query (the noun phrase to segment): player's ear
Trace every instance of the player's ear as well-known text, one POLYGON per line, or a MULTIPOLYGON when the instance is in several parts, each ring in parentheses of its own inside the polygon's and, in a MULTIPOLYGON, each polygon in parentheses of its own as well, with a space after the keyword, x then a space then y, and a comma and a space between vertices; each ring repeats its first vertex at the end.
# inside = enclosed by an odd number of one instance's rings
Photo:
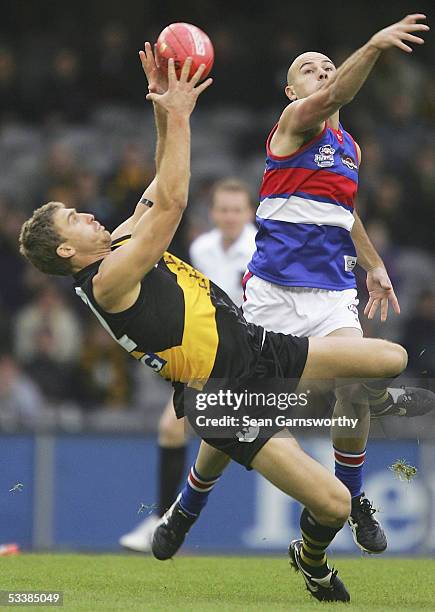
POLYGON ((75 255, 76 254, 76 250, 72 246, 67 244, 68 243, 62 243, 57 247, 56 251, 57 255, 63 258, 68 259, 75 255))
POLYGON ((296 94, 292 85, 287 85, 285 89, 286 96, 292 101, 294 101, 298 99, 296 94))

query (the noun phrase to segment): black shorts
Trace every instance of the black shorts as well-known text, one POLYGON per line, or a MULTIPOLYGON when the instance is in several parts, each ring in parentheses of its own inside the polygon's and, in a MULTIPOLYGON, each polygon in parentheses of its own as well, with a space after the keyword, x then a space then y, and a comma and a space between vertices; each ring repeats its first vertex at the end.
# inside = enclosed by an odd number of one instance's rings
POLYGON ((267 441, 284 427, 275 424, 274 418, 277 413, 276 408, 265 402, 251 405, 245 397, 277 397, 281 392, 289 397, 294 395, 305 366, 308 352, 308 339, 272 332, 265 332, 264 342, 251 376, 242 381, 215 380, 207 382, 202 392, 182 386, 176 387, 174 398, 177 416, 185 415, 195 432, 207 443, 226 454, 249 470, 254 457, 267 441), (198 407, 198 398, 209 397, 221 393, 225 396, 228 391, 239 396, 241 402, 239 408, 232 410, 228 408, 228 403, 224 406, 208 406, 200 413, 198 407), (211 419, 227 419, 233 417, 237 421, 226 426, 215 436, 216 428, 199 425, 199 418, 205 420, 206 416, 211 419), (245 418, 249 421, 273 421, 269 424, 251 426, 243 424, 245 418))

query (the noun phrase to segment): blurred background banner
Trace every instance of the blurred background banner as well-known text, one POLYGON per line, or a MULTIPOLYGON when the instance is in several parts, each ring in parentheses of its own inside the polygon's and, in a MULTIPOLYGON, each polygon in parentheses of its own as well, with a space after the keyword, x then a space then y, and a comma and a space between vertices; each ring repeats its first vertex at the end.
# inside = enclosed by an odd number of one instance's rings
MULTIPOLYGON (((156 508, 157 453, 154 441, 137 436, 26 436, 0 436, 0 541, 19 541, 26 548, 61 550, 119 550, 118 538, 156 508), (21 491, 8 491, 20 480, 24 486, 21 491)), ((298 533, 300 506, 255 473, 233 464, 225 473, 210 502, 193 528, 186 543, 185 551, 195 553, 245 553, 282 551, 298 533)), ((435 554, 435 477, 433 472, 435 445, 433 441, 402 441, 394 443, 376 440, 369 444, 370 451, 365 470, 367 491, 375 498, 380 518, 389 538, 388 554, 435 554), (418 477, 408 482, 400 481, 388 467, 404 456, 418 471, 418 477)), ((303 442, 304 448, 315 458, 332 469, 333 465, 329 440, 321 439, 303 442)), ((343 529, 330 547, 337 553, 355 553, 355 547, 349 529, 343 529)), ((190 458, 194 459, 198 445, 191 443, 190 458)))
MULTIPOLYGON (((146 40, 154 41, 162 27, 175 20, 195 23, 209 34, 215 46, 214 84, 201 99, 192 119, 192 178, 188 208, 170 250, 187 261, 192 240, 213 227, 209 212, 214 182, 231 175, 247 182, 256 204, 265 158, 265 139, 287 101, 283 91, 287 68, 296 55, 311 48, 326 53, 338 64, 377 30, 413 12, 425 12, 433 29, 433 1, 398 0, 370 6, 366 2, 312 1, 308 12, 305 3, 250 3, 248 17, 245 2, 184 1, 149 2, 144 0, 70 2, 6 0, 1 7, 0 39, 0 542, 16 541, 28 548, 116 549, 117 538, 150 510, 137 514, 140 504, 154 505, 157 457, 154 431, 171 389, 126 354, 90 316, 73 292, 70 279, 50 279, 29 266, 18 253, 17 237, 22 223, 36 207, 51 199, 92 213, 110 230, 130 215, 154 173, 155 130, 151 105, 144 100, 147 88, 137 53, 146 40), (23 490, 9 491, 18 483, 24 483, 23 490)), ((435 370, 435 346, 435 46, 430 32, 425 45, 409 56, 396 50, 383 54, 357 98, 342 111, 341 121, 362 147, 362 160, 357 208, 371 238, 383 258, 401 304, 400 318, 391 313, 385 324, 360 316, 366 336, 379 336, 401 342, 410 353, 407 374, 433 386, 425 377, 435 370)), ((410 439, 372 441, 368 455, 366 493, 379 507, 388 535, 390 552, 431 553, 435 552, 435 516, 434 445, 428 440, 419 443, 410 425, 410 439), (399 482, 387 467, 402 457, 420 470, 411 484, 399 482)), ((233 465, 212 494, 211 502, 189 537, 189 548, 262 551, 284 547, 297 532, 297 507, 255 476, 233 465)), ((330 442, 318 439, 307 446, 326 465, 333 466, 330 442)), ((349 529, 333 542, 338 551, 352 551, 349 529)), ((365 273, 357 272, 361 308, 366 304, 365 273)), ((433 431, 435 415, 424 423, 433 431)))

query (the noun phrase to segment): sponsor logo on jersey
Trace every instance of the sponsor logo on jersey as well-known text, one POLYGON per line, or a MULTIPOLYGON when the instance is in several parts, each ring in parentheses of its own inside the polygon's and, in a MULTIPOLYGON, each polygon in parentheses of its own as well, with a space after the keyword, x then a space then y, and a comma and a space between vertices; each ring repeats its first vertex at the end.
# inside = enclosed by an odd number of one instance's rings
POLYGON ((344 267, 346 272, 351 272, 355 267, 357 262, 357 258, 358 257, 354 256, 345 255, 344 258, 344 267))
POLYGON ((259 434, 260 429, 258 425, 247 426, 243 428, 235 434, 239 442, 251 443, 255 441, 259 434))
POLYGON ((328 144, 327 145, 323 145, 319 147, 319 152, 314 155, 314 160, 317 165, 322 168, 326 167, 330 167, 334 165, 334 157, 335 149, 328 144))
POLYGON ((341 153, 340 155, 342 163, 352 170, 357 170, 357 166, 353 158, 345 153, 341 153))

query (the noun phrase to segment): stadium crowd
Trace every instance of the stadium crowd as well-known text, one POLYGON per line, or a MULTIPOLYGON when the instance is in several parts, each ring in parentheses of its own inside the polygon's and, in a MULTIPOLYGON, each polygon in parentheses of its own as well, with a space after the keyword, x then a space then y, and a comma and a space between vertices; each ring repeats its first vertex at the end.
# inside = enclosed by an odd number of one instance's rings
MULTIPOLYGON (((164 404, 167 392, 126 355, 90 317, 72 291, 70 280, 48 280, 27 265, 18 253, 17 237, 21 224, 31 210, 48 200, 59 200, 79 209, 90 210, 107 228, 113 228, 130 213, 153 174, 154 127, 151 108, 144 100, 145 84, 136 52, 140 42, 137 24, 127 20, 102 23, 97 30, 78 29, 78 8, 64 9, 61 20, 47 38, 43 13, 37 20, 33 7, 25 18, 17 5, 12 19, 22 18, 16 36, 7 36, 7 17, 0 36, 0 326, 0 428, 13 431, 18 425, 55 424, 69 429, 91 423, 105 427, 115 415, 140 413, 140 420, 131 419, 132 426, 151 427, 155 421, 144 415, 164 404), (33 28, 25 29, 33 17, 33 28)), ((386 324, 365 322, 365 333, 402 341, 410 353, 410 374, 435 366, 418 359, 423 347, 435 341, 435 236, 432 223, 435 192, 435 77, 421 53, 413 56, 392 52, 382 58, 354 105, 347 106, 342 121, 363 148, 358 207, 370 235, 385 261, 403 309, 400 317, 391 314, 386 324)), ((254 51, 246 41, 260 33, 246 26, 240 30, 241 17, 224 26, 209 1, 209 22, 203 24, 216 44, 215 83, 202 100, 193 118, 192 177, 189 207, 171 249, 186 260, 192 240, 210 227, 208 208, 213 181, 234 175, 248 182, 255 200, 264 164, 264 144, 267 133, 286 101, 282 89, 288 65, 296 54, 314 44, 339 63, 358 42, 320 29, 318 21, 308 24, 303 36, 296 29, 275 34, 274 43, 269 49, 262 38, 254 51)), ((166 16, 154 14, 151 28, 142 24, 140 29, 154 39, 166 16)), ((372 25, 361 20, 361 43, 372 25)), ((365 304, 364 276, 360 277, 361 305, 365 304)))

